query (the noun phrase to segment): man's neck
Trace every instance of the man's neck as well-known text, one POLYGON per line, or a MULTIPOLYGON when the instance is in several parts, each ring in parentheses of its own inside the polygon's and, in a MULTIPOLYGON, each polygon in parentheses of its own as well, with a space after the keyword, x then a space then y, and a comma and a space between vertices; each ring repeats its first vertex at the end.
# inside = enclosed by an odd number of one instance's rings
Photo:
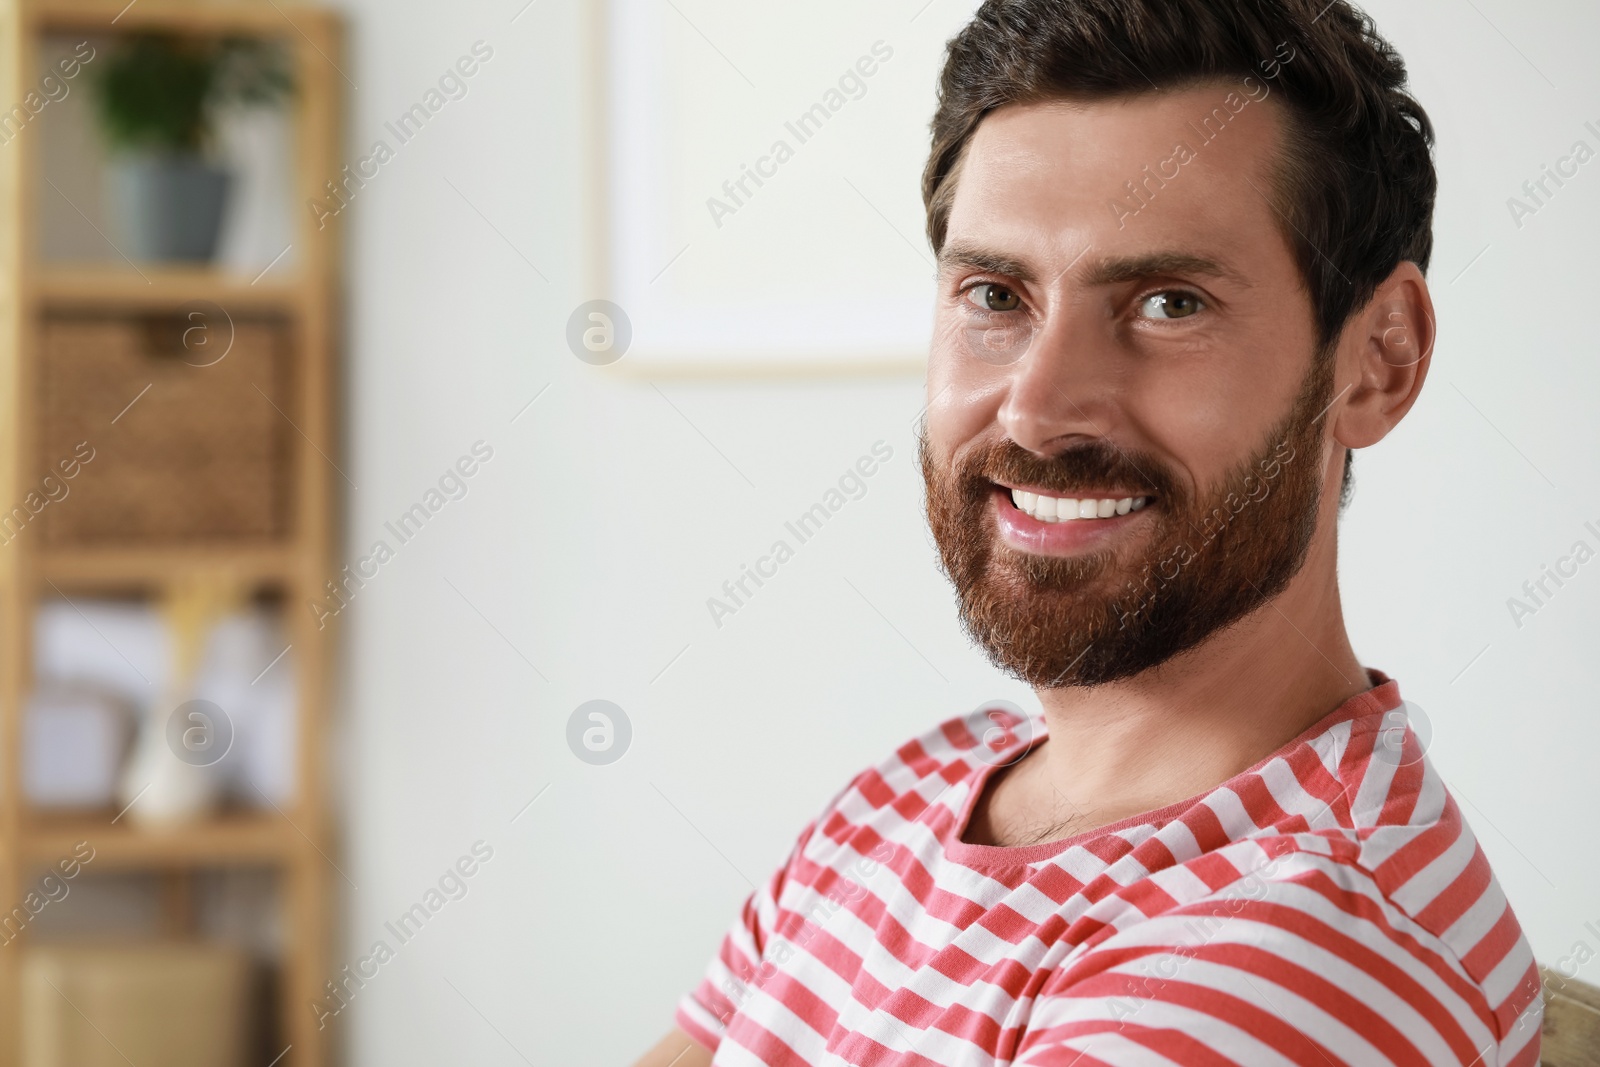
POLYGON ((995 844, 1021 844, 1079 833, 1200 794, 1251 766, 1372 685, 1346 635, 1338 593, 1333 538, 1314 542, 1303 568, 1280 595, 1192 651, 1134 677, 1102 686, 1039 691, 1050 733, 1047 742, 1006 773, 975 810, 967 841, 995 844))

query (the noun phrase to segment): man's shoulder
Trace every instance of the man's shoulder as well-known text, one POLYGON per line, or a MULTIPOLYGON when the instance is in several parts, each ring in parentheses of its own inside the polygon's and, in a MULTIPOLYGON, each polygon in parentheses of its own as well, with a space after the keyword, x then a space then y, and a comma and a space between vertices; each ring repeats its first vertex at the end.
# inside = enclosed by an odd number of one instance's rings
MULTIPOLYGON (((1367 754, 1328 813, 1301 824, 1292 819, 1187 859, 1171 872, 1152 872, 1152 881, 1172 903, 1160 922, 1138 936, 1169 943, 1183 955, 1201 945, 1238 942, 1320 972, 1356 974, 1356 970, 1384 971, 1420 994, 1448 989, 1464 1003, 1476 1002, 1476 1010, 1501 1037, 1524 1025, 1537 1008, 1538 976, 1532 951, 1474 833, 1437 772, 1410 735, 1405 741, 1415 760, 1367 754)), ((1354 719, 1349 735, 1356 744, 1374 724, 1354 719)))
POLYGON ((981 770, 1016 760, 1043 731, 1043 722, 1009 701, 997 700, 944 720, 916 735, 855 775, 827 802, 802 837, 802 851, 813 865, 850 861, 853 848, 864 853, 884 841, 925 834, 940 834, 981 770))
POLYGON ((1137 912, 1105 919, 1133 934, 1141 916, 1159 919, 1134 938, 1173 945, 1239 940, 1263 950, 1311 960, 1367 958, 1401 969, 1421 969, 1478 991, 1502 1032, 1527 1006, 1538 984, 1531 949, 1474 833, 1430 758, 1418 711, 1383 677, 1368 699, 1335 716, 1262 764, 1223 784, 1153 832, 1128 858, 1142 862, 1144 877, 1130 877, 1124 893, 1137 912))
POLYGON ((1036 1013, 1032 1026, 1046 1032, 1097 1012, 1116 1027, 1130 1019, 1160 1027, 1166 1004, 1182 1010, 1171 1025, 1180 1025, 1199 998, 1232 1003, 1274 1025, 1281 1021, 1308 1031, 1348 1024, 1379 1050, 1452 1046, 1425 1062, 1469 1061, 1507 1065, 1538 1034, 1541 1012, 1534 956, 1491 877, 1475 888, 1457 887, 1458 898, 1445 907, 1439 894, 1422 909, 1382 887, 1382 876, 1362 863, 1359 846, 1337 831, 1280 832, 1229 843, 1152 874, 1084 917, 1084 924, 1099 927, 1046 983, 1044 996, 1061 1002, 1036 1013))
POLYGON ((851 783, 851 789, 861 794, 872 807, 882 807, 936 779, 952 786, 986 767, 995 766, 1017 759, 1042 731, 1042 720, 1006 700, 988 701, 972 710, 945 720, 907 740, 888 755, 861 772, 851 783))

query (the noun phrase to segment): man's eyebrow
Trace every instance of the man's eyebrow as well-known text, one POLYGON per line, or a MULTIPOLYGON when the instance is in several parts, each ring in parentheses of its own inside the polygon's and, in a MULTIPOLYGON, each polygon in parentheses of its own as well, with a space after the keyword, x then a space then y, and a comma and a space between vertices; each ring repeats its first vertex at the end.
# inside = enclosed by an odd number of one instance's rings
POLYGON ((1165 251, 1126 257, 1107 257, 1087 264, 1084 270, 1084 280, 1091 285, 1109 285, 1167 275, 1197 275, 1214 277, 1230 281, 1242 287, 1250 287, 1250 281, 1217 260, 1202 255, 1176 251, 1165 251))
MULTIPOLYGON (((1198 254, 1176 251, 1164 251, 1124 257, 1106 257, 1086 263, 1082 271, 1084 282, 1093 285, 1109 285, 1166 275, 1196 275, 1222 278, 1243 287, 1251 287, 1249 280, 1217 260, 1198 254)), ((939 253, 939 266, 944 270, 963 268, 1010 276, 1024 282, 1037 281, 1036 272, 1024 262, 1004 254, 965 244, 950 244, 939 253)))
POLYGON ((964 268, 973 269, 981 272, 1006 275, 1025 282, 1035 281, 1035 275, 1025 263, 1011 257, 974 246, 957 243, 945 246, 938 255, 939 266, 942 271, 964 268))

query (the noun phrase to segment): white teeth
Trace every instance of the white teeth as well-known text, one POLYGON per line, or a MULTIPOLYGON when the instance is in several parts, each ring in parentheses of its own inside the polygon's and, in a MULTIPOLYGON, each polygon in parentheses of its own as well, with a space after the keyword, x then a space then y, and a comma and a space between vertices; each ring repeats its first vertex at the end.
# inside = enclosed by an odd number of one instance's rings
POLYGON ((1142 508, 1150 501, 1149 497, 1109 498, 1059 498, 1012 489, 1012 500, 1017 509, 1037 520, 1049 523, 1090 519, 1102 519, 1125 515, 1142 508))

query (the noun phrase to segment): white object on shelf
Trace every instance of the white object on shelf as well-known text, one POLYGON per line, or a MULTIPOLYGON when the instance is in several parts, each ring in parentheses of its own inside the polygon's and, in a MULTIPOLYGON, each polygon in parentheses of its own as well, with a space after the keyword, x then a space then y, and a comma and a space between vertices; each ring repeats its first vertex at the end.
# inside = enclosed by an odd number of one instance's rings
MULTIPOLYGON (((133 754, 123 772, 119 800, 130 820, 147 825, 169 825, 196 820, 208 814, 218 804, 220 775, 213 764, 195 764, 180 759, 174 750, 169 729, 171 714, 167 702, 150 705, 145 712, 133 754)), ((184 701, 171 701, 170 707, 176 709, 184 701)), ((214 725, 208 722, 202 728, 210 731, 214 725)))
POLYGON ((25 722, 23 782, 28 802, 35 807, 104 807, 113 804, 118 770, 127 744, 129 721, 127 709, 113 694, 87 687, 46 686, 38 690, 29 702, 25 722))
POLYGON ((283 633, 277 613, 260 608, 226 617, 214 628, 207 643, 194 684, 194 696, 211 701, 227 712, 234 733, 233 752, 217 765, 225 786, 241 803, 252 806, 283 805, 291 800, 294 786, 295 653, 283 633))
POLYGON ((219 266, 252 278, 269 268, 272 280, 294 274, 299 250, 294 247, 296 198, 292 169, 288 162, 293 156, 293 126, 289 114, 277 107, 232 106, 219 111, 217 134, 220 152, 234 178, 216 257, 219 266))
POLYGON ((36 679, 42 683, 93 684, 113 691, 135 706, 145 707, 166 689, 171 663, 171 639, 153 603, 86 599, 72 601, 48 599, 39 604, 34 635, 36 679))

